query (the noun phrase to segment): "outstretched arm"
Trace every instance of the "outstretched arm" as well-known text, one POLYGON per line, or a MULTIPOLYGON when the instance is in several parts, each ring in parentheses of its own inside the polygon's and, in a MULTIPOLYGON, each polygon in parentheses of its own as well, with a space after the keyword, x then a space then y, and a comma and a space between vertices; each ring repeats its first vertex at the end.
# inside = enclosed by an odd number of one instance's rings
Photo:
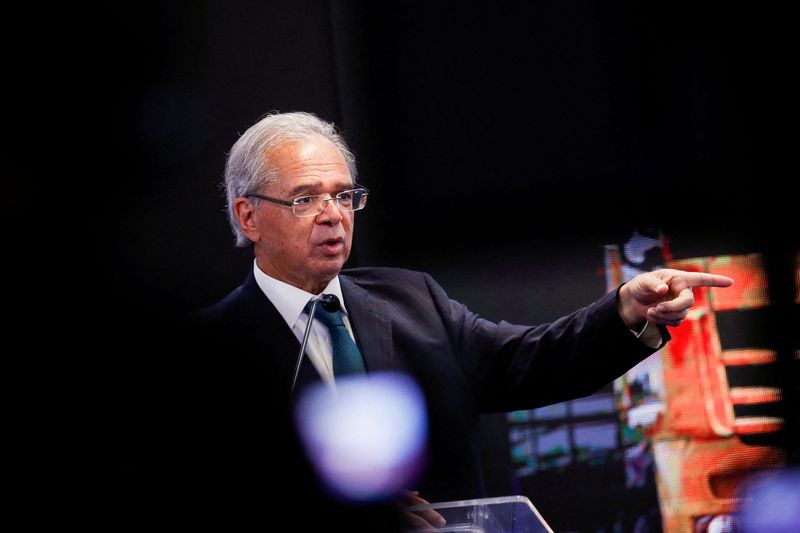
POLYGON ((624 323, 631 329, 638 329, 645 321, 673 326, 677 326, 686 318, 689 309, 694 303, 692 287, 704 286, 711 287, 727 287, 733 284, 734 280, 726 276, 669 269, 663 269, 640 274, 622 286, 619 292, 618 311, 624 323))

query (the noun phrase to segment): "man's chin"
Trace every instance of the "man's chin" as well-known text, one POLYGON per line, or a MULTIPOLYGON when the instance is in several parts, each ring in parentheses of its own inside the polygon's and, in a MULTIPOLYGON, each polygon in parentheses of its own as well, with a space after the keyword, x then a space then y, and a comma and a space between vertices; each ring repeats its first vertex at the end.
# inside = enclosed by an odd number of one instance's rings
POLYGON ((347 259, 340 257, 336 257, 334 258, 324 258, 317 262, 317 268, 315 269, 321 278, 324 278, 329 280, 335 277, 343 267, 347 259))

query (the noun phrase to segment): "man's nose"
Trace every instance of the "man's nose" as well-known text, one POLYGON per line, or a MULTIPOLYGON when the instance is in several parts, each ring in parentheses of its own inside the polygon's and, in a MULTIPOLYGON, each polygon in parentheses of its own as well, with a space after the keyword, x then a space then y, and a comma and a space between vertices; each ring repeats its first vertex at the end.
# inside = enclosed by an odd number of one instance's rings
POLYGON ((317 223, 326 223, 337 224, 342 220, 343 216, 340 208, 335 198, 325 199, 323 210, 317 217, 317 223))

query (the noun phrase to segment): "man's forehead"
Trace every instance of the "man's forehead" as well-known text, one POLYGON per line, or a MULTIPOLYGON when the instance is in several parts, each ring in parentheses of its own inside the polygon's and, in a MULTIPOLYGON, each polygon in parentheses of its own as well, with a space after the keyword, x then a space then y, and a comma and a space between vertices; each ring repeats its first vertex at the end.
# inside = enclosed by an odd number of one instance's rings
POLYGON ((276 163, 280 162, 290 165, 314 164, 319 161, 326 161, 346 164, 344 156, 335 144, 322 136, 316 135, 308 138, 294 139, 288 139, 273 146, 266 151, 265 155, 276 163))

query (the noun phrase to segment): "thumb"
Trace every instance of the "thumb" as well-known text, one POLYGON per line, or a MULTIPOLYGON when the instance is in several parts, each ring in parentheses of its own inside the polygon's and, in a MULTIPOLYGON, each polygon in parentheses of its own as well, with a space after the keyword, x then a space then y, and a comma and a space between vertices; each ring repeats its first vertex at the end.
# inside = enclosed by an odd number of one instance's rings
POLYGON ((668 285, 664 281, 657 277, 652 275, 643 275, 640 285, 645 291, 653 293, 660 295, 666 293, 668 289, 668 285))

